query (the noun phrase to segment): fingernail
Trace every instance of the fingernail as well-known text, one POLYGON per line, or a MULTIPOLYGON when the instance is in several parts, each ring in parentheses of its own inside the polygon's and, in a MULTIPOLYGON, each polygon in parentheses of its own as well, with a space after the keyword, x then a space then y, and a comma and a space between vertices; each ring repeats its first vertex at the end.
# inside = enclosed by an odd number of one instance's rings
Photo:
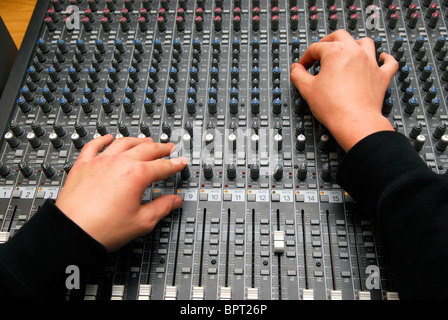
POLYGON ((179 157, 171 159, 172 163, 176 165, 181 164, 188 164, 188 159, 184 157, 179 157))

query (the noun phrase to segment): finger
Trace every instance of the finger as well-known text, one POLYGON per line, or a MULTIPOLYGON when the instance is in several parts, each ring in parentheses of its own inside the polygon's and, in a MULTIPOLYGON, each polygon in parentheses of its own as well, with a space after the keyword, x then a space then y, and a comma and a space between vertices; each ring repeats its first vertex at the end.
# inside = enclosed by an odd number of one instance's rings
POLYGON ((182 205, 182 200, 179 196, 172 194, 167 194, 159 197, 152 201, 141 206, 139 213, 141 223, 143 227, 143 233, 147 233, 151 231, 155 226, 158 222, 174 210, 178 209, 182 205))
POLYGON ((365 51, 368 56, 376 60, 376 52, 375 45, 372 39, 367 37, 362 38, 357 40, 356 41, 360 47, 361 46, 365 51))
POLYGON ((159 159, 147 162, 140 162, 141 167, 137 173, 143 180, 144 185, 149 185, 156 181, 160 181, 165 179, 175 174, 184 168, 188 162, 187 158, 179 157, 180 158, 168 159, 159 159))
POLYGON ((305 98, 307 97, 309 93, 309 89, 311 86, 314 79, 314 76, 309 73, 302 64, 298 63, 291 64, 290 80, 295 86, 303 97, 305 98))
POLYGON ((104 148, 112 143, 114 139, 113 135, 109 134, 103 136, 101 136, 90 141, 83 147, 78 157, 78 161, 89 161, 99 154, 99 152, 104 148))
POLYGON ((321 42, 327 42, 340 41, 344 42, 349 41, 354 41, 354 39, 350 33, 343 29, 340 29, 327 35, 318 41, 321 42))
POLYGON ((393 56, 384 52, 380 55, 379 59, 383 62, 383 64, 380 68, 386 75, 390 80, 398 70, 398 63, 393 56))
POLYGON ((174 143, 159 143, 149 142, 147 143, 142 143, 126 151, 126 155, 135 160, 144 161, 149 161, 157 159, 168 156, 174 151, 175 147, 174 143))
POLYGON ((327 42, 322 42, 318 42, 312 43, 305 52, 301 58, 299 62, 301 64, 307 69, 311 67, 315 62, 321 60, 325 55, 331 47, 331 43, 327 42))
POLYGON ((103 154, 108 155, 120 153, 128 150, 140 144, 147 142, 147 140, 146 139, 131 137, 123 137, 115 140, 103 153, 103 154))

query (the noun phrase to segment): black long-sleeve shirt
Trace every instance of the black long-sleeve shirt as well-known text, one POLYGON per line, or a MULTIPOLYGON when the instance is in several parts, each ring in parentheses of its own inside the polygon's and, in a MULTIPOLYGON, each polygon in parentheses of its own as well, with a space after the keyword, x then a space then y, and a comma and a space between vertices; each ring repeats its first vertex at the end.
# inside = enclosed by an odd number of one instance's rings
POLYGON ((397 283, 400 299, 448 299, 448 278, 447 274, 448 266, 448 176, 434 173, 420 157, 404 135, 389 130, 373 134, 363 139, 352 148, 342 160, 337 177, 338 182, 377 222, 385 241, 392 269, 397 283))
MULTIPOLYGON (((448 299, 448 277, 446 273, 448 266, 448 176, 433 173, 415 151, 405 136, 395 132, 386 131, 373 134, 360 141, 346 154, 339 167, 337 178, 338 182, 378 223, 385 240, 401 299, 448 299)), ((13 298, 45 298, 62 297, 65 291, 66 267, 72 264, 82 268, 105 262, 109 259, 108 251, 68 218, 49 200, 8 242, 0 246, 0 297, 13 298)))
POLYGON ((71 265, 77 266, 80 271, 93 270, 109 261, 110 257, 106 248, 90 236, 57 208, 52 200, 47 200, 37 213, 26 223, 4 244, 0 246, 0 298, 5 299, 64 299, 66 291, 66 279, 75 273, 65 269, 71 265))

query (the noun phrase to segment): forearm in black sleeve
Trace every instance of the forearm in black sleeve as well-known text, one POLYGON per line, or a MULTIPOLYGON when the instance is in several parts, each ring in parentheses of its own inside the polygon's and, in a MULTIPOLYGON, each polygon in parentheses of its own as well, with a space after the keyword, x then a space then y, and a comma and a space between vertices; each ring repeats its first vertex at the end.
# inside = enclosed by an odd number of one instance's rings
POLYGON ((63 299, 66 291, 65 280, 70 275, 66 273, 66 268, 70 265, 75 265, 82 271, 98 266, 108 261, 110 257, 105 247, 91 237, 58 209, 52 200, 47 200, 34 216, 26 223, 4 244, 0 246, 0 298, 15 299, 63 299))
POLYGON ((363 139, 348 152, 342 161, 337 174, 338 182, 359 204, 366 211, 372 212, 385 239, 394 275, 397 281, 400 299, 448 299, 448 279, 447 275, 448 265, 448 176, 434 173, 419 156, 405 136, 392 130, 373 134, 363 139))

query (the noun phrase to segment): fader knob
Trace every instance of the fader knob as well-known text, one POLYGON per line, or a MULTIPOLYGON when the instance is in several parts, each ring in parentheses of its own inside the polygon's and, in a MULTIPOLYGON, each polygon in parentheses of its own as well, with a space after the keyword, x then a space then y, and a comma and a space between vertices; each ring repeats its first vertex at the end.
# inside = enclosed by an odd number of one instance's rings
POLYGON ((214 142, 214 135, 211 133, 207 133, 205 137, 205 143, 208 147, 210 144, 213 149, 213 147, 212 143, 214 142))
POLYGON ((260 139, 257 133, 256 135, 255 133, 251 136, 250 141, 250 146, 252 150, 257 151, 259 147, 259 141, 260 139))
POLYGON ((235 134, 233 133, 231 133, 228 137, 228 145, 231 150, 236 150, 237 138, 235 134))

